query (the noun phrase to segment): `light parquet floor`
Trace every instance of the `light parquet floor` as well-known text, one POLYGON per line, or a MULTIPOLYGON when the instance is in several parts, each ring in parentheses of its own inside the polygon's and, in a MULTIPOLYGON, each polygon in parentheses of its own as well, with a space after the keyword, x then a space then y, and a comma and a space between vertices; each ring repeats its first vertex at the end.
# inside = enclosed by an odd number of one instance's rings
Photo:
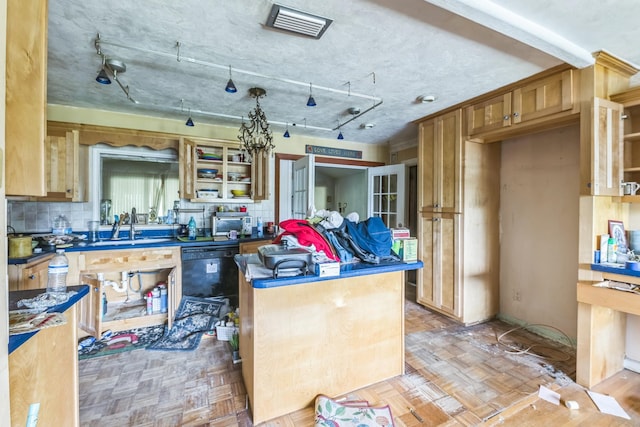
MULTIPOLYGON (((640 425, 640 375, 626 370, 599 385, 593 390, 614 396, 632 418, 628 420, 600 413, 582 388, 572 381, 575 376, 575 354, 571 349, 522 330, 509 334, 508 341, 523 348, 533 344, 545 346, 532 349, 558 360, 552 361, 526 354, 512 355, 496 342, 496 336, 512 328, 499 320, 465 328, 443 316, 425 309, 414 302, 413 289, 408 286, 405 318, 406 350, 405 374, 350 393, 349 397, 390 405, 397 426, 494 426, 636 426, 640 425), (539 385, 545 385, 559 392, 564 400, 576 400, 581 409, 570 410, 563 406, 556 406, 536 398, 539 385), (423 422, 409 412, 412 407, 423 422)), ((204 337, 198 349, 192 352, 179 352, 138 350, 80 361, 80 425, 97 427, 161 426, 252 427, 251 414, 248 409, 240 365, 233 365, 227 343, 204 337)), ((314 410, 306 408, 263 424, 263 426, 313 426, 314 410)))

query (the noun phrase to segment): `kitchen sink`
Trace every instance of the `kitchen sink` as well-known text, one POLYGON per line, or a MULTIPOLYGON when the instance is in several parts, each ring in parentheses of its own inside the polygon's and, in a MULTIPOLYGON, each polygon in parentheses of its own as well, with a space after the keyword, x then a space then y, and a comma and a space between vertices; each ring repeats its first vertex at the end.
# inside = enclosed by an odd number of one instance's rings
POLYGON ((115 240, 106 240, 89 243, 86 245, 92 247, 109 246, 132 246, 150 244, 154 244, 166 242, 172 242, 176 240, 173 238, 141 238, 139 239, 131 240, 127 239, 115 240))

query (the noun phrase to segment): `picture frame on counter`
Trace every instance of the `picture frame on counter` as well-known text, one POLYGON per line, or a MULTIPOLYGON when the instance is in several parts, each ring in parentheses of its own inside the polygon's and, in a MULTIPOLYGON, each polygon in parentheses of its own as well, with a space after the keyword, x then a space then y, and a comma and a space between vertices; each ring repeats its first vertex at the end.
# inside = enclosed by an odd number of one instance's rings
POLYGON ((626 253, 628 247, 626 235, 623 222, 618 220, 608 220, 609 235, 615 239, 617 246, 617 252, 626 253))

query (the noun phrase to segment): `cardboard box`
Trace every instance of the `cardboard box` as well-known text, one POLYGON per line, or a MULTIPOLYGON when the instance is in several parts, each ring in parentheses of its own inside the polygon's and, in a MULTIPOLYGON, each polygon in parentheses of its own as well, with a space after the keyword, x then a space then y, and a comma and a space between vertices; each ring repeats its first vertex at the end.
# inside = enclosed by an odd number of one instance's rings
POLYGON ((400 239, 410 238, 410 232, 408 228, 392 228, 391 230, 392 234, 392 238, 393 240, 400 239))
POLYGON ((319 263, 315 264, 315 274, 320 277, 334 277, 340 275, 340 262, 325 262, 323 263, 319 263))
POLYGON ((417 238, 413 238, 403 239, 399 239, 398 242, 400 242, 400 246, 398 254, 403 262, 417 262, 417 249, 418 247, 417 242, 417 238))

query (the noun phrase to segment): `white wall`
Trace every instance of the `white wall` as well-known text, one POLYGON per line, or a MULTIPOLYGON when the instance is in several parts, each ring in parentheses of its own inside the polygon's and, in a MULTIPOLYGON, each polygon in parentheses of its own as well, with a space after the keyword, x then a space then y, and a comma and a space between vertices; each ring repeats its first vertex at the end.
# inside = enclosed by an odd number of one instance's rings
MULTIPOLYGON (((575 340, 576 334, 577 304, 576 297, 578 254, 579 177, 579 126, 572 126, 568 128, 502 141, 502 157, 500 206, 501 232, 500 315, 507 320, 514 320, 529 324, 545 324, 559 329, 575 340)), ((552 331, 548 335, 556 338, 559 334, 552 331)))

